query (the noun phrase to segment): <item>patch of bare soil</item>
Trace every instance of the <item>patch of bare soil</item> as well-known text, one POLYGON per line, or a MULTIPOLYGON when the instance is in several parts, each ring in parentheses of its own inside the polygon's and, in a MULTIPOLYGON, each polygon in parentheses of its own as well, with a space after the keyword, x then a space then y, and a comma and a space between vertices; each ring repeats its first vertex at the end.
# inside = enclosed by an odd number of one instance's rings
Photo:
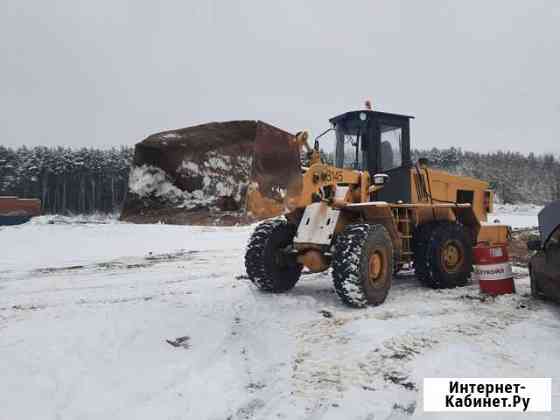
POLYGON ((88 270, 92 271, 101 270, 123 270, 147 268, 156 264, 181 260, 187 261, 199 255, 200 251, 190 250, 179 250, 171 253, 154 254, 151 252, 143 258, 127 258, 95 263, 84 265, 80 265, 61 267, 46 267, 33 270, 33 273, 45 275, 63 273, 71 273, 78 270, 88 270))
POLYGON ((237 212, 215 211, 207 209, 189 211, 179 208, 147 208, 139 211, 135 214, 130 214, 123 218, 125 221, 138 224, 151 224, 158 223, 178 225, 215 226, 224 226, 247 225, 253 223, 257 220, 249 216, 244 212, 237 212))

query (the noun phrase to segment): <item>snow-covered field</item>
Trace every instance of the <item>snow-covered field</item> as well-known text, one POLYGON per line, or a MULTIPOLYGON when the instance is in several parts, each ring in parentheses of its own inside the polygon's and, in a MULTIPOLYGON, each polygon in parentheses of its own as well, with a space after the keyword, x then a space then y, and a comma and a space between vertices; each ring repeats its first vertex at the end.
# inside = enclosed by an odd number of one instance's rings
POLYGON ((527 204, 509 205, 499 204, 495 206, 495 213, 490 215, 488 219, 489 222, 499 221, 501 223, 506 224, 514 228, 534 227, 538 226, 538 221, 537 214, 543 207, 531 204, 527 204))
MULTIPOLYGON (((217 228, 109 223, 97 219, 77 220, 42 218, 26 225, 0 228, 3 246, 0 261, 0 419, 219 419, 405 419, 411 416, 429 419, 524 418, 528 415, 490 414, 476 416, 423 413, 421 381, 425 377, 553 377, 553 410, 559 406, 560 350, 560 306, 530 299, 527 273, 518 270, 516 295, 483 299, 475 285, 453 290, 438 291, 421 288, 410 272, 398 276, 385 305, 356 311, 340 304, 333 291, 329 275, 306 275, 289 294, 279 295, 260 294, 244 277, 243 253, 251 228, 217 228)), ((553 413, 533 414, 528 418, 559 418, 553 413)), ((520 214, 497 214, 503 223, 520 214)), ((521 224, 537 224, 534 212, 521 224)))

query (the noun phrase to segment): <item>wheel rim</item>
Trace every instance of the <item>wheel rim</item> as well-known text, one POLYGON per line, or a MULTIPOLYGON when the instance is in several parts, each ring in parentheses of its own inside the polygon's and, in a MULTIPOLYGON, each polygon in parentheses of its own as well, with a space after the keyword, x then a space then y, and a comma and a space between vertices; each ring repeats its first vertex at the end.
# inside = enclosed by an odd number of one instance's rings
POLYGON ((385 276, 383 275, 385 270, 385 262, 383 254, 379 251, 375 251, 370 255, 368 265, 368 280, 370 284, 374 287, 382 287, 385 281, 385 276))
POLYGON ((446 273, 452 273, 458 271, 462 265, 464 258, 464 256, 461 245, 453 241, 448 241, 444 243, 441 252, 441 266, 446 273))

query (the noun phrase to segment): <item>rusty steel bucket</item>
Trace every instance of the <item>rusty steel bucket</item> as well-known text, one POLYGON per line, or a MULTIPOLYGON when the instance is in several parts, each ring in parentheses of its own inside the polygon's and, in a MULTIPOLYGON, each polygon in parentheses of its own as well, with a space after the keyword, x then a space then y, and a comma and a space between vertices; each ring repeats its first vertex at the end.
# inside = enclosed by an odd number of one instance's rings
POLYGON ((127 196, 123 208, 121 219, 133 222, 150 223, 157 221, 182 224, 220 224, 226 213, 228 224, 263 219, 279 215, 284 212, 286 198, 300 193, 302 186, 299 149, 294 135, 261 121, 232 121, 211 123, 153 134, 136 145, 127 196))
POLYGON ((294 136, 267 124, 258 121, 254 145, 254 155, 249 187, 247 192, 246 207, 247 211, 261 219, 278 215, 284 212, 286 199, 300 194, 302 189, 302 173, 299 148, 294 136))

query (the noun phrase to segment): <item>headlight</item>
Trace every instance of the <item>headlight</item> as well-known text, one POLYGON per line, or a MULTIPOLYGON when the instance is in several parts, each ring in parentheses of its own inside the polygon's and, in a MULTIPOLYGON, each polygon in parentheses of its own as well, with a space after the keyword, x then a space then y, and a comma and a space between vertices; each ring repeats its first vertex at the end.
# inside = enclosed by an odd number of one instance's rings
POLYGON ((373 177, 373 181, 374 185, 378 186, 383 185, 388 181, 389 176, 386 174, 375 174, 373 177))

